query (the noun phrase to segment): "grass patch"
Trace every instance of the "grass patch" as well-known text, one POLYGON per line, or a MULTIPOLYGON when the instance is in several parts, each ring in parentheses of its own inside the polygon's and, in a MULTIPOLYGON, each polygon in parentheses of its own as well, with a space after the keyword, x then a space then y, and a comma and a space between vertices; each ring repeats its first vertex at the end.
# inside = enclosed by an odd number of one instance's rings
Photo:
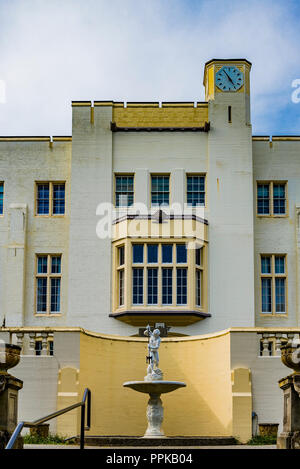
POLYGON ((51 444, 55 445, 56 444, 65 444, 63 445, 75 444, 75 439, 68 440, 66 441, 67 437, 55 434, 56 435, 51 435, 51 434, 47 437, 43 437, 36 435, 25 434, 23 438, 24 438, 24 444, 47 444, 47 445, 51 444))
POLYGON ((276 444, 277 440, 277 437, 275 436, 264 436, 258 435, 251 438, 247 443, 247 445, 272 445, 276 444))

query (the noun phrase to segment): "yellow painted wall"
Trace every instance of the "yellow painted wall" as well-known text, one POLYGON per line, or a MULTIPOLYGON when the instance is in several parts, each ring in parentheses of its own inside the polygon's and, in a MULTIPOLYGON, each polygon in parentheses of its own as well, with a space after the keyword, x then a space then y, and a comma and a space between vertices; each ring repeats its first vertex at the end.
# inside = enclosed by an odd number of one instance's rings
POLYGON ((113 121, 120 127, 202 127, 208 120, 208 109, 207 104, 199 104, 195 108, 193 103, 179 104, 163 104, 161 108, 157 105, 128 105, 126 108, 122 105, 115 105, 113 109, 113 121))
MULTIPOLYGON (((164 418, 163 428, 167 436, 231 436, 233 432, 232 419, 232 388, 230 364, 230 333, 226 331, 214 336, 206 336, 171 338, 163 339, 160 349, 160 367, 164 373, 164 379, 182 381, 188 386, 163 396, 164 418)), ((81 333, 80 346, 80 361, 79 394, 81 396, 86 385, 92 390, 92 422, 91 435, 123 435, 142 436, 146 429, 146 407, 148 396, 123 387, 125 381, 143 380, 146 373, 145 357, 147 350, 147 340, 142 338, 129 338, 109 336, 99 336, 95 334, 81 333)))

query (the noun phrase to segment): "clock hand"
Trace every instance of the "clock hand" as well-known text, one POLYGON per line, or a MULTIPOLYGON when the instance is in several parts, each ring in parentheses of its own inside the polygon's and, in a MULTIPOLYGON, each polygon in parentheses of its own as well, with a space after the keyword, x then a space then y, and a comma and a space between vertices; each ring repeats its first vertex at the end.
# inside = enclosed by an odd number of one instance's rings
POLYGON ((224 69, 224 72, 232 84, 233 86, 234 84, 234 83, 231 78, 224 69))

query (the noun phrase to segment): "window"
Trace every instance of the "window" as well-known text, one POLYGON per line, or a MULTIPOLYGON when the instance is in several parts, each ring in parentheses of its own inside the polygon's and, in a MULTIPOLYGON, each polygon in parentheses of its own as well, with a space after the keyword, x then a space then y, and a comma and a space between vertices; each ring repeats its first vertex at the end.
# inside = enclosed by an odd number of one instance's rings
POLYGON ((187 261, 187 250, 185 244, 132 244, 133 254, 133 265, 138 264, 143 264, 140 268, 133 267, 133 304, 154 305, 170 305, 174 304, 187 305, 187 276, 188 272, 187 261), (177 269, 177 300, 173 298, 173 282, 176 278, 173 281, 173 268, 179 265, 183 267, 177 269), (144 262, 144 252, 147 252, 146 262, 144 262), (176 264, 173 265, 173 258, 176 258, 176 264), (144 287, 147 291, 144 299, 144 287), (168 267, 163 267, 165 264, 172 265, 168 267), (159 287, 162 289, 159 294, 159 287), (173 251, 176 253, 174 257, 173 251), (144 285, 144 278, 145 280, 145 288, 144 285))
MULTIPOLYGON (((40 356, 42 355, 43 345, 43 341, 41 337, 40 337, 35 340, 35 348, 34 346, 36 356, 40 356)), ((47 339, 47 351, 46 349, 47 355, 53 356, 54 354, 54 345, 53 338, 49 339, 47 339)))
POLYGON ((169 175, 165 176, 152 175, 151 178, 151 204, 155 206, 164 205, 169 205, 169 175))
POLYGON ((36 184, 36 214, 40 216, 57 216, 65 214, 65 182, 43 182, 36 184))
POLYGON ((203 248, 198 246, 195 250, 195 255, 196 275, 196 306, 201 307, 202 305, 202 291, 203 265, 203 248))
POLYGON ((127 240, 124 245, 117 244, 114 248, 115 270, 113 277, 113 312, 123 307, 126 312, 132 308, 137 311, 146 308, 159 310, 159 308, 170 307, 166 309, 172 310, 177 307, 192 310, 196 309, 206 310, 206 285, 205 270, 206 256, 204 246, 200 245, 195 249, 188 249, 188 245, 181 242, 160 241, 158 242, 132 241, 127 240))
POLYGON ((257 214, 265 216, 285 216, 287 211, 286 196, 286 189, 287 185, 286 182, 265 182, 261 183, 257 183, 257 214))
POLYGON ((173 288, 172 290, 173 278, 172 280, 173 273, 173 269, 171 268, 163 268, 162 271, 162 304, 165 305, 171 305, 173 301, 172 298, 173 288))
POLYGON ((286 255, 261 255, 261 313, 274 315, 277 314, 286 314, 287 310, 286 305, 286 255))
POLYGON ((190 206, 198 206, 196 205, 204 206, 205 204, 205 176, 201 175, 188 175, 187 178, 187 204, 190 206))
POLYGON ((2 182, 0 182, 0 215, 3 215, 4 201, 4 183, 2 182))
POLYGON ((133 205, 134 199, 134 175, 115 175, 115 203, 116 207, 127 207, 133 205))
POLYGON ((177 305, 183 305, 187 304, 187 268, 177 268, 177 305))
POLYGON ((132 301, 134 305, 138 305, 143 304, 143 268, 133 268, 133 299, 132 301))
POLYGON ((61 289, 61 255, 37 255, 37 262, 36 285, 36 314, 51 314, 60 313, 61 289))
POLYGON ((124 272, 125 264, 125 246, 122 246, 118 247, 118 290, 119 294, 118 297, 118 302, 119 306, 123 306, 124 304, 125 281, 125 276, 124 272))

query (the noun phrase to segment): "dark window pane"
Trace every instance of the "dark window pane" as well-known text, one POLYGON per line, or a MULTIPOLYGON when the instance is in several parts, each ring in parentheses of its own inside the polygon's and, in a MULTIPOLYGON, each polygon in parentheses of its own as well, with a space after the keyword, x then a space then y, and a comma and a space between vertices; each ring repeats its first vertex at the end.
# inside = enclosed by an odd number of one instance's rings
POLYGON ((47 270, 48 258, 47 256, 38 256, 37 261, 37 273, 40 274, 47 274, 47 270))
POLYGON ((269 256, 262 256, 261 259, 261 273, 264 274, 270 274, 271 272, 271 257, 269 256))
POLYGON ((147 246, 148 256, 148 263, 157 263, 158 261, 158 245, 151 245, 151 244, 147 246))
POLYGON ((195 259, 196 265, 197 265, 201 266, 202 264, 202 248, 196 248, 195 253, 195 259))
POLYGON ((187 261, 187 252, 186 245, 184 244, 178 244, 177 243, 176 248, 177 263, 186 263, 187 261))
POLYGON ((4 192, 4 184, 2 183, 0 183, 0 215, 4 214, 3 213, 3 208, 4 192))
POLYGON ((169 205, 169 176, 151 176, 151 201, 152 205, 169 205))
POLYGON ((47 278, 38 278, 37 281, 37 313, 43 313, 47 311, 47 278))
POLYGON ((141 268, 133 268, 133 282, 132 286, 133 288, 132 292, 133 296, 133 300, 132 301, 134 305, 143 304, 143 269, 141 268))
POLYGON ((205 205, 205 177, 203 176, 188 176, 187 179, 187 203, 192 206, 201 205, 201 206, 205 205))
POLYGON ((196 270, 196 304, 197 306, 201 306, 201 279, 202 273, 200 270, 196 270))
POLYGON ((144 245, 142 244, 134 244, 133 247, 133 263, 143 263, 143 257, 144 245))
POLYGON ((40 215, 48 215, 49 213, 49 183, 44 183, 46 184, 38 184, 37 187, 37 214, 40 215))
POLYGON ((285 258, 282 256, 275 256, 275 274, 284 274, 285 272, 285 258))
POLYGON ((119 258, 119 266, 124 265, 125 261, 125 248, 126 247, 122 246, 118 248, 119 258))
POLYGON ((35 355, 39 356, 41 355, 42 347, 42 340, 36 340, 35 343, 35 355))
POLYGON ((55 313, 60 312, 60 297, 61 279, 59 278, 51 278, 51 306, 50 304, 51 309, 51 313, 55 313))
POLYGON ((272 313, 272 304, 271 300, 272 294, 271 283, 271 279, 269 278, 263 278, 261 279, 262 299, 262 313, 272 313))
POLYGON ((134 199, 134 176, 116 176, 116 206, 119 207, 125 207, 133 205, 134 199))
POLYGON ((65 185, 66 184, 63 183, 59 184, 53 184, 53 214, 56 215, 63 215, 65 212, 65 185))
POLYGON ((177 271, 177 304, 179 305, 183 305, 187 304, 187 269, 185 268, 178 268, 177 271))
POLYGON ((173 255, 173 245, 169 244, 163 244, 162 247, 162 263, 172 263, 173 255))
POLYGON ((286 308, 285 301, 285 278, 276 278, 275 281, 275 287, 276 307, 276 313, 285 313, 286 308))
POLYGON ((54 273, 60 274, 61 272, 61 257, 59 256, 53 256, 51 259, 51 273, 56 274, 54 273))
POLYGON ((149 268, 148 271, 148 304, 150 305, 157 304, 158 300, 158 269, 156 268, 149 268))
POLYGON ((119 273, 119 306, 125 305, 124 304, 124 270, 120 270, 119 273))
POLYGON ((162 271, 162 304, 167 305, 173 304, 172 303, 172 268, 163 268, 162 271))
POLYGON ((285 192, 285 184, 273 184, 273 210, 274 214, 285 214, 286 209, 285 192))
POLYGON ((260 214, 269 214, 270 212, 270 203, 269 194, 270 190, 269 188, 269 184, 258 184, 257 189, 257 213, 260 214))

